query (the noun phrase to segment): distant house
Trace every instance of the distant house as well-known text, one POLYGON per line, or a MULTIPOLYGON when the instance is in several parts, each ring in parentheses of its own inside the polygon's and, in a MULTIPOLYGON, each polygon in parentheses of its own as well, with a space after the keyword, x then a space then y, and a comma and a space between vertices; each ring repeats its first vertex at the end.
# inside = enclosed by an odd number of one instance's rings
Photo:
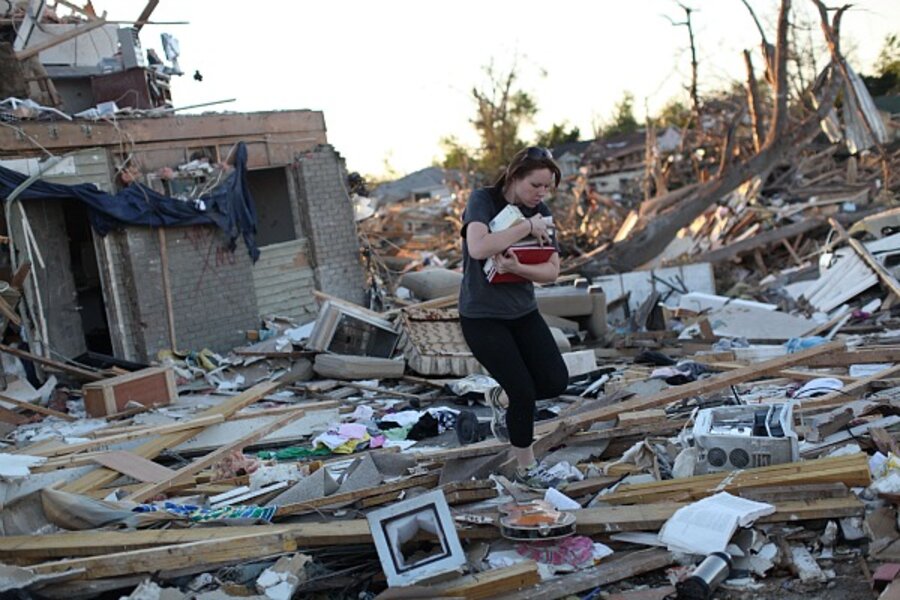
POLYGON ((381 205, 389 204, 405 200, 430 199, 449 199, 453 193, 449 187, 451 182, 459 180, 459 175, 457 171, 432 166, 420 170, 394 181, 380 185, 373 190, 372 197, 381 205))
MULTIPOLYGON (((646 129, 633 132, 594 140, 583 154, 582 165, 586 169, 590 181, 598 192, 613 196, 628 192, 644 175, 646 151, 646 129)), ((662 154, 668 154, 677 149, 681 142, 682 135, 675 127, 670 127, 657 133, 656 144, 658 151, 662 154)))
POLYGON ((576 175, 579 171, 584 153, 591 146, 592 140, 587 141, 569 142, 550 148, 556 162, 560 166, 561 172, 563 178, 576 175))

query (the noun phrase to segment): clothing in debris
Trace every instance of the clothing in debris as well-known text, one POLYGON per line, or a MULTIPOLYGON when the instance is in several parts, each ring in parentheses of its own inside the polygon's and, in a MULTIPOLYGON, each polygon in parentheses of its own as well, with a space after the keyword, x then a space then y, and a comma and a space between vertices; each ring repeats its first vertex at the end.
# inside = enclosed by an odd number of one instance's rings
POLYGON ((239 506, 229 506, 218 508, 206 508, 195 505, 166 502, 159 504, 141 504, 133 508, 133 512, 144 513, 156 512, 160 511, 179 516, 194 522, 206 522, 234 520, 238 519, 271 522, 277 510, 277 506, 259 506, 255 505, 239 506))

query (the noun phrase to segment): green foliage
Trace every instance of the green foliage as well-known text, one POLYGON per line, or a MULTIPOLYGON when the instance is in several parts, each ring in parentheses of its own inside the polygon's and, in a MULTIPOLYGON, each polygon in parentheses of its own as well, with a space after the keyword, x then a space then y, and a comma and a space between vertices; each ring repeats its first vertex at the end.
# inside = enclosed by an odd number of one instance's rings
POLYGON ((597 133, 597 137, 608 137, 621 134, 630 133, 636 131, 639 127, 638 123, 634 115, 634 97, 631 92, 625 91, 620 101, 616 103, 612 119, 607 123, 601 126, 597 133))
POLYGON ((678 99, 673 97, 661 108, 658 115, 650 120, 658 128, 663 128, 671 126, 681 129, 687 127, 692 117, 691 110, 688 106, 678 99))
POLYGON ((446 169, 454 169, 467 172, 473 165, 472 151, 464 146, 455 136, 444 136, 439 142, 444 154, 444 158, 436 165, 446 169))
POLYGON ((482 172, 491 175, 507 164, 514 154, 526 145, 519 137, 521 126, 531 122, 537 111, 536 102, 526 91, 513 88, 517 78, 515 66, 507 73, 497 72, 492 64, 484 68, 489 81, 484 88, 473 87, 472 94, 476 104, 476 117, 471 120, 481 140, 481 146, 479 150, 479 167, 482 172))
POLYGON ((554 123, 548 131, 538 131, 536 134, 535 145, 550 148, 566 143, 577 142, 580 140, 580 131, 578 127, 574 126, 567 130, 567 121, 562 123, 554 123))
POLYGON ((470 120, 480 138, 478 149, 469 149, 462 145, 454 135, 441 138, 440 143, 445 155, 439 166, 477 172, 492 179, 504 165, 505 166, 516 152, 527 145, 520 137, 522 127, 531 122, 538 110, 536 102, 531 95, 517 87, 517 72, 514 65, 507 73, 498 72, 491 64, 484 68, 487 80, 483 87, 473 87, 472 94, 475 104, 475 117, 470 120))
POLYGON ((887 36, 874 66, 875 74, 871 76, 862 76, 865 85, 873 96, 878 96, 900 94, 900 37, 896 34, 891 34, 887 36))

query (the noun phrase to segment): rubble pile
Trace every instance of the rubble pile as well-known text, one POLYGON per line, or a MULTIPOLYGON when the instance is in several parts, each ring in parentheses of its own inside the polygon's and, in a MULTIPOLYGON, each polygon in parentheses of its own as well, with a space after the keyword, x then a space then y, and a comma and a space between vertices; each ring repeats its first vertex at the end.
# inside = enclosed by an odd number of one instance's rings
MULTIPOLYGON (((874 111, 864 92, 846 81, 861 109, 799 144, 706 203, 710 184, 727 177, 727 163, 763 153, 759 131, 731 101, 708 102, 695 130, 652 130, 557 150, 558 162, 572 167, 550 202, 562 251, 563 276, 536 289, 537 303, 569 370, 566 393, 537 403, 534 449, 544 468, 541 490, 511 481, 516 464, 508 445, 493 438, 488 393, 496 384, 467 349, 455 310, 460 282, 460 216, 474 181, 427 170, 408 183, 371 193, 351 180, 356 207, 327 203, 322 222, 340 210, 359 232, 368 296, 310 291, 312 310, 285 315, 253 305, 252 327, 240 328, 241 343, 206 347, 193 327, 213 303, 175 319, 165 233, 174 224, 161 222, 148 242, 132 231, 115 243, 89 238, 111 256, 158 243, 159 254, 131 274, 161 273, 162 299, 145 312, 166 324, 157 353, 143 362, 91 351, 79 356, 51 356, 38 286, 53 286, 38 258, 2 265, 0 360, 0 593, 39 598, 616 598, 894 598, 900 595, 900 280, 900 186, 897 118, 874 111), (647 234, 659 252, 635 269, 616 269, 604 258, 647 234), (652 227, 691 206, 676 234, 652 227)), ((203 213, 218 191, 244 189, 245 162, 268 154, 268 145, 249 152, 235 136, 144 172, 128 153, 119 154, 115 181, 126 189, 156 191, 156 206, 203 213), (222 145, 235 148, 235 160, 220 155, 222 145)), ((163 116, 171 106, 163 82, 178 71, 175 47, 168 66, 158 62, 145 96, 125 111, 104 101, 80 116, 61 103, 49 81, 34 53, 15 57, 18 90, 1 108, 2 123, 90 123, 163 116)), ((209 270, 236 266, 230 250, 186 234, 180 246, 195 248, 187 295, 210 277, 216 295, 250 292, 209 270)), ((285 261, 265 265, 267 276, 309 270, 309 245, 331 241, 313 223, 309 237, 284 240, 267 230, 260 254, 285 252, 285 261)), ((80 17, 43 13, 44 25, 103 28, 103 18, 82 10, 80 17)), ((15 231, 11 220, 0 243, 26 238, 26 250, 39 251, 31 225, 15 231)), ((7 196, 43 189, 42 171, 22 176, 7 196)), ((125 52, 99 65, 117 78, 129 69, 125 52)), ((258 225, 246 219, 228 228, 231 245, 258 225)), ((137 311, 141 294, 103 283, 130 298, 119 311, 137 311)), ((300 304, 278 279, 266 294, 300 304)), ((20 25, 31 17, 18 5, 3 17, 20 25)), ((349 271, 326 263, 309 280, 349 271)), ((302 170, 296 151, 275 171, 302 170)), ((266 178, 259 186, 273 195, 278 182, 266 178)), ((132 326, 152 338, 147 320, 132 326)), ((756 116, 777 122, 778 109, 756 116)), ((300 177, 280 183, 286 189, 302 184, 300 177)), ((307 203, 299 222, 316 214, 307 203)))

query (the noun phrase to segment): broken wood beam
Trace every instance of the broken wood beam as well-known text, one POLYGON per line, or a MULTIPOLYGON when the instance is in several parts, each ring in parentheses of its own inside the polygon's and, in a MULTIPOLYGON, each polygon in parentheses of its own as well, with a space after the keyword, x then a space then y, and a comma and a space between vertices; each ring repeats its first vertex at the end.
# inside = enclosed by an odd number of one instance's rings
POLYGON ((675 562, 674 554, 665 550, 657 549, 648 549, 615 555, 608 560, 604 560, 600 565, 582 570, 543 582, 521 591, 494 597, 497 600, 552 600, 569 596, 587 590, 667 567, 675 562))
POLYGON ((800 411, 806 413, 819 411, 849 402, 865 394, 875 382, 886 379, 900 372, 900 364, 865 378, 861 378, 839 390, 818 397, 801 400, 800 411))
POLYGON ((867 454, 860 452, 851 455, 794 462, 730 472, 721 472, 669 480, 619 486, 616 491, 603 496, 604 503, 621 504, 699 500, 720 491, 738 493, 744 489, 779 485, 794 486, 810 483, 842 483, 849 487, 867 487, 871 482, 867 454))
POLYGON ((468 575, 445 582, 433 584, 428 586, 433 592, 430 597, 437 595, 446 595, 450 597, 461 597, 467 600, 482 600, 496 597, 501 594, 518 591, 523 588, 532 586, 539 583, 541 579, 537 568, 537 563, 531 559, 506 567, 494 568, 478 573, 468 575))
POLYGON ((30 353, 30 352, 15 348, 4 344, 0 344, 0 351, 34 362, 38 363, 45 367, 70 374, 78 377, 94 381, 102 380, 106 378, 104 374, 80 368, 30 353))
MULTIPOLYGON (((223 415, 226 419, 241 409, 254 403, 269 394, 275 391, 282 385, 279 381, 261 383, 254 386, 234 397, 224 401, 219 405, 208 409, 197 415, 197 418, 206 417, 212 415, 223 415)), ((144 458, 153 459, 165 450, 176 447, 197 435, 203 429, 190 429, 163 435, 145 443, 130 451, 144 458)), ((98 468, 63 487, 63 491, 82 493, 101 487, 112 482, 120 476, 116 471, 104 468, 98 468)))
POLYGON ((148 486, 129 495, 126 500, 139 503, 154 497, 160 494, 207 467, 216 464, 229 454, 261 439, 267 435, 282 428, 305 414, 305 410, 298 409, 278 418, 273 421, 194 461, 174 472, 170 478, 148 486))
MULTIPOLYGON (((202 428, 226 421, 223 415, 210 415, 209 416, 157 426, 136 428, 132 431, 126 431, 98 438, 85 442, 73 444, 67 444, 43 449, 39 449, 28 453, 37 456, 53 457, 73 454, 130 440, 155 435, 161 435, 191 429, 202 428)), ((5 399, 0 395, 0 400, 5 399)))
POLYGON ((860 241, 850 236, 841 224, 834 217, 829 217, 828 222, 838 234, 840 238, 846 241, 850 246, 859 256, 875 273, 887 289, 891 291, 900 300, 900 283, 874 256, 860 241))
POLYGON ((107 24, 107 21, 103 18, 99 18, 87 22, 59 35, 55 36, 35 45, 15 53, 15 58, 21 62, 44 51, 82 35, 107 24))
POLYGON ((439 479, 438 475, 421 475, 387 484, 342 493, 338 493, 306 501, 278 506, 274 518, 282 518, 286 516, 312 512, 324 507, 339 506, 372 497, 381 496, 397 491, 419 486, 427 488, 431 488, 438 484, 439 479))
MULTIPOLYGON (((567 418, 585 429, 594 422, 613 419, 620 413, 657 407, 690 397, 697 396, 768 375, 798 364, 803 364, 812 357, 839 351, 845 348, 843 342, 830 342, 799 352, 778 357, 705 379, 678 386, 647 396, 637 397, 608 406, 584 412, 567 418)), ((560 418, 544 422, 534 428, 536 435, 546 435, 555 430, 560 418)))
POLYGON ((692 263, 705 262, 714 263, 727 261, 760 248, 784 241, 797 235, 806 233, 824 225, 824 221, 820 218, 806 218, 793 224, 771 229, 753 237, 730 244, 721 248, 697 255, 690 259, 692 263))
POLYGON ((59 573, 74 569, 85 569, 83 579, 95 579, 178 569, 211 563, 241 562, 283 552, 290 552, 297 549, 297 542, 289 533, 280 532, 267 534, 259 533, 208 541, 203 541, 139 550, 128 551, 85 558, 69 559, 32 565, 29 570, 37 574, 59 573))
MULTIPOLYGON (((220 541, 254 535, 261 536, 284 535, 295 541, 299 547, 318 547, 372 544, 368 523, 364 518, 337 521, 246 526, 213 526, 183 529, 121 531, 93 530, 42 535, 0 536, 0 557, 4 562, 31 563, 66 557, 84 557, 199 542, 220 541)), ((603 506, 576 511, 578 531, 591 536, 628 531, 654 531, 687 503, 679 502, 665 502, 652 504, 603 506)), ((759 522, 790 522, 860 516, 866 507, 854 496, 777 501, 775 513, 761 518, 759 522)), ((493 526, 471 527, 456 526, 461 539, 493 539, 499 537, 499 531, 493 526)))
POLYGON ((25 409, 48 416, 53 416, 70 422, 78 420, 76 418, 68 414, 45 407, 29 402, 23 401, 1 394, 0 395, 0 401, 15 405, 19 408, 25 409))

